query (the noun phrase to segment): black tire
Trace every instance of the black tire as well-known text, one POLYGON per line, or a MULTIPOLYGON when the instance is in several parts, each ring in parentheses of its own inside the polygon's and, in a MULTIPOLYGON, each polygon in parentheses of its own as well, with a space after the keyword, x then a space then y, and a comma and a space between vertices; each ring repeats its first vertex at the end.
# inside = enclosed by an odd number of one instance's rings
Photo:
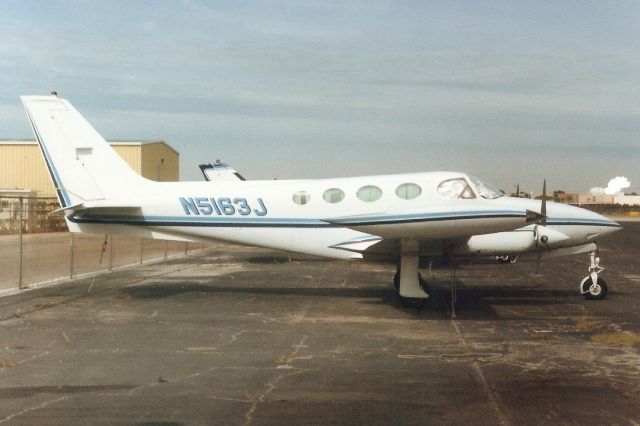
MULTIPOLYGON (((393 281, 394 281, 394 286, 396 290, 396 294, 402 305, 407 308, 411 308, 420 309, 424 307, 427 303, 429 299, 405 297, 400 296, 400 272, 396 271, 393 281)), ((419 275, 420 284, 421 288, 427 292, 427 283, 423 280, 421 275, 419 275)))
POLYGON ((598 276, 597 284, 596 288, 591 288, 593 281, 590 276, 582 285, 582 291, 586 300, 601 300, 607 297, 608 291, 608 287, 606 281, 598 276))
POLYGON ((407 308, 411 308, 420 309, 427 305, 429 299, 418 298, 404 297, 403 297, 398 294, 398 297, 402 305, 407 308))

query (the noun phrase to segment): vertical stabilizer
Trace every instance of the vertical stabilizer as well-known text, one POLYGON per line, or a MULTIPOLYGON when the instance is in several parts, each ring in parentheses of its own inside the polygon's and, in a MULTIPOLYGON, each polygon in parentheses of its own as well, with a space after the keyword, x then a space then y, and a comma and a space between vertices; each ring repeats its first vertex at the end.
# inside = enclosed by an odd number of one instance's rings
POLYGON ((62 207, 66 207, 91 200, 101 200, 122 197, 129 194, 135 193, 149 182, 134 171, 130 167, 67 100, 53 96, 25 96, 21 98, 36 138, 44 156, 52 180, 62 207), (123 194, 126 188, 127 194, 123 194))

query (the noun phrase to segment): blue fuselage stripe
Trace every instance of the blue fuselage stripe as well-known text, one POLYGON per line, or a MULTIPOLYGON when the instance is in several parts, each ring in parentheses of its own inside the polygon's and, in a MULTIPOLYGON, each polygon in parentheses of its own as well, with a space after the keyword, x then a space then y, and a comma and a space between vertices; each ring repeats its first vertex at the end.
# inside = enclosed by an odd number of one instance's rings
MULTIPOLYGON (((487 214, 467 213, 427 214, 421 217, 417 215, 405 216, 380 216, 366 220, 326 220, 307 218, 253 218, 249 219, 200 217, 162 216, 96 215, 72 215, 68 217, 70 221, 77 223, 103 223, 123 224, 141 226, 176 226, 199 227, 265 227, 288 228, 322 228, 358 226, 389 225, 445 221, 452 221, 474 219, 488 219, 522 217, 522 214, 512 213, 496 213, 487 214)), ((560 220, 552 219, 548 220, 547 225, 594 226, 619 227, 618 223, 606 221, 561 218, 560 220)))
POLYGON ((417 215, 391 216, 381 216, 365 221, 339 221, 308 218, 253 218, 249 219, 202 217, 160 216, 97 215, 74 215, 68 217, 72 222, 83 223, 113 223, 135 225, 160 226, 183 226, 230 227, 308 227, 317 228, 371 225, 386 225, 468 219, 476 219, 518 217, 523 217, 524 215, 511 212, 506 213, 496 212, 485 214, 455 212, 445 215, 432 213, 421 216, 417 215))

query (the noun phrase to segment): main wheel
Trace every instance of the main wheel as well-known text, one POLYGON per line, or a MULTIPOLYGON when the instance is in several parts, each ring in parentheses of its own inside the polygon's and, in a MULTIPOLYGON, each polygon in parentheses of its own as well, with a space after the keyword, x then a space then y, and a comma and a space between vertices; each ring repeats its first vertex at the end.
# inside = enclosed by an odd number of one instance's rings
MULTIPOLYGON (((403 306, 407 308, 413 308, 420 309, 424 307, 427 303, 428 299, 406 297, 400 296, 400 272, 396 271, 393 279, 395 290, 396 288, 396 294, 400 301, 403 306)), ((423 280, 421 275, 419 275, 420 285, 423 290, 428 293, 427 288, 427 283, 423 280)))
POLYGON ((406 308, 411 308, 420 309, 426 306, 428 302, 429 299, 417 298, 403 297, 398 295, 401 304, 406 308))
POLYGON ((604 279, 598 277, 597 284, 594 284, 593 279, 589 276, 581 285, 581 289, 584 296, 587 300, 600 300, 604 299, 607 295, 608 291, 608 287, 604 279))

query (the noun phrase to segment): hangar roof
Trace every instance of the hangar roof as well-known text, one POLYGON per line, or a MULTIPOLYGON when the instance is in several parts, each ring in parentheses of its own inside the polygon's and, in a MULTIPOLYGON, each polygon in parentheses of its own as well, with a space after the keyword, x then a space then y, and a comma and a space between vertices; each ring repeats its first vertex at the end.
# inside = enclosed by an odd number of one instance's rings
MULTIPOLYGON (((155 144, 164 144, 178 155, 180 154, 176 149, 163 140, 110 140, 106 141, 111 145, 122 146, 137 146, 155 144)), ((36 143, 35 139, 23 138, 0 138, 0 145, 35 145, 36 143)))

